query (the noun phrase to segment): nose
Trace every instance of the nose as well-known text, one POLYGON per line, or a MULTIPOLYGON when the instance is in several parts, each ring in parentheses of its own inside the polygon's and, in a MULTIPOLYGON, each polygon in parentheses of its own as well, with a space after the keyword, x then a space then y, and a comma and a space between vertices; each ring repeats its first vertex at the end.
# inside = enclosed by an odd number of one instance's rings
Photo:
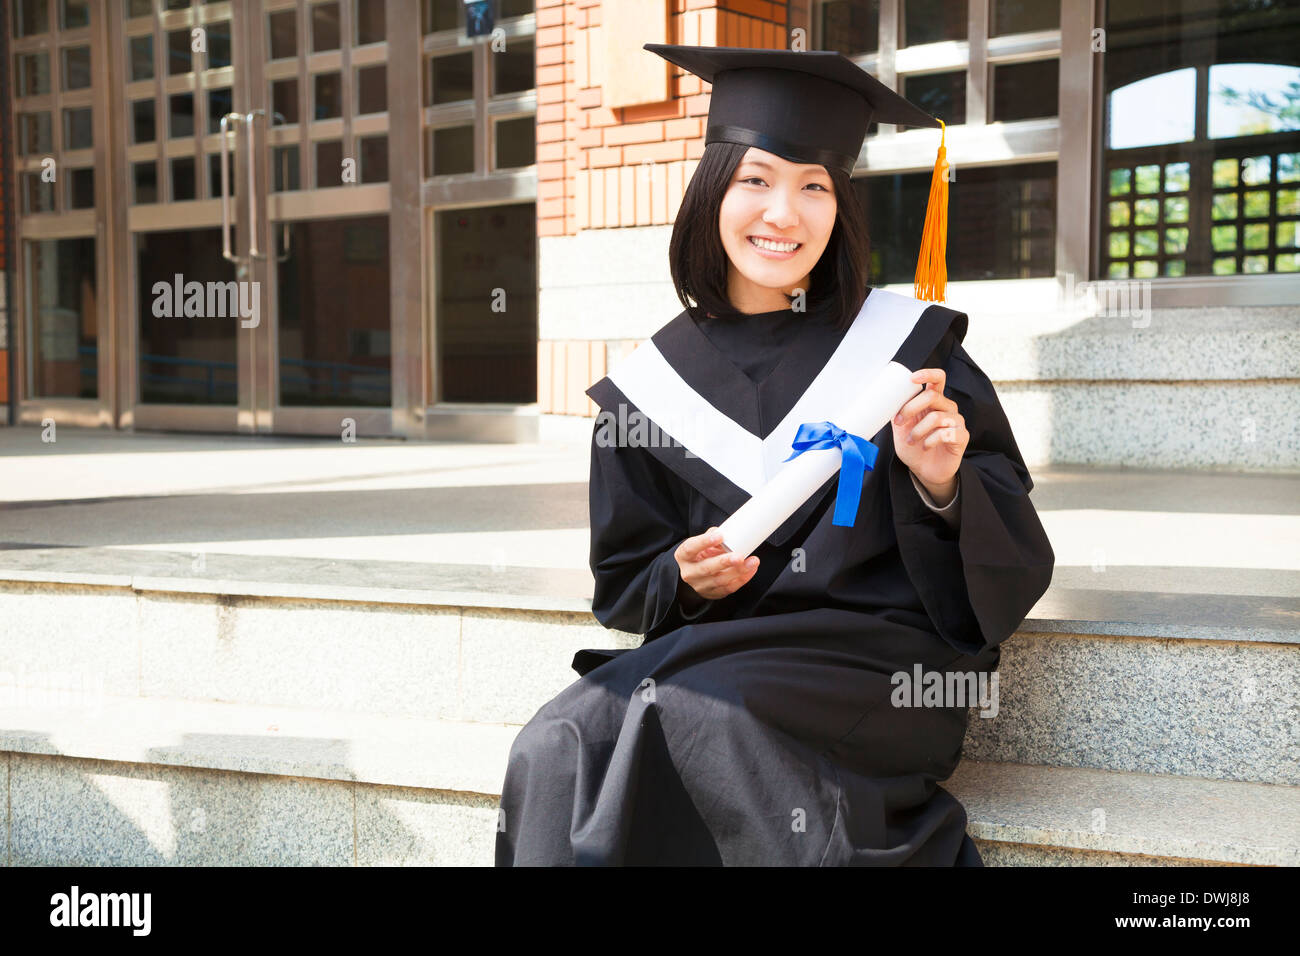
POLYGON ((764 212, 763 221, 778 229, 788 229, 798 224, 798 215, 786 190, 778 188, 770 192, 770 200, 764 212))

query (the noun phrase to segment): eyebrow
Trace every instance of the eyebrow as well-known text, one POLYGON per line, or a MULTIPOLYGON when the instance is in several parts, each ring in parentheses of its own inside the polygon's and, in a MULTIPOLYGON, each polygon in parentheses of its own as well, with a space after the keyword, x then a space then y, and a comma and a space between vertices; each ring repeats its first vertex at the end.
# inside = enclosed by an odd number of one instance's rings
MULTIPOLYGON (((743 160, 739 168, 747 166, 754 166, 769 170, 774 170, 774 166, 766 161, 761 159, 751 159, 747 160, 743 160)), ((828 175, 824 168, 819 170, 809 170, 801 175, 806 175, 810 173, 813 175, 828 175)))

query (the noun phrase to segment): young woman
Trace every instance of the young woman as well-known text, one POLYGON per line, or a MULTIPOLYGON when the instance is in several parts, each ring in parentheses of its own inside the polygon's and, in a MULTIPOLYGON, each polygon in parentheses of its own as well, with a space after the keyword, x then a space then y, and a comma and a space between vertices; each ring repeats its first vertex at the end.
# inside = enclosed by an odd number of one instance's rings
POLYGON ((926 675, 986 675, 998 666, 1000 648, 1049 585, 1054 556, 1028 496, 1032 483, 990 381, 962 348, 966 315, 867 286, 867 232, 847 176, 871 118, 911 121, 919 112, 837 54, 651 48, 714 82, 708 144, 675 218, 669 268, 685 310, 588 391, 603 409, 593 434, 590 488, 593 613, 604 626, 646 636, 638 649, 580 650, 573 665, 582 677, 539 710, 514 742, 502 794, 496 852, 497 864, 982 865, 960 803, 939 785, 958 765, 972 699, 937 698, 909 685, 926 675), (917 393, 875 437, 878 456, 865 475, 852 525, 832 520, 840 482, 829 480, 748 558, 725 551, 717 530, 786 456, 803 399, 836 388, 849 395, 864 374, 892 358, 916 369, 917 393), (688 442, 648 441, 622 425, 638 414, 688 442))

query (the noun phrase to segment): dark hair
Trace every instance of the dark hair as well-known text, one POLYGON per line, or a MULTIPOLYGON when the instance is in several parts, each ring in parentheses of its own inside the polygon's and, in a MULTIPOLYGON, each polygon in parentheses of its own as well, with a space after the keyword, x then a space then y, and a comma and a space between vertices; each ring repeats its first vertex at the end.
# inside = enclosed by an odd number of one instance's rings
MULTIPOLYGON (((677 295, 687 309, 698 308, 714 314, 734 314, 736 310, 727 299, 728 258, 719 234, 719 209, 735 171, 749 146, 726 142, 708 144, 687 187, 675 219, 669 247, 670 271, 677 295)), ((827 166, 837 200, 836 218, 827 246, 811 272, 806 304, 809 310, 830 306, 838 311, 840 328, 849 326, 866 298, 869 273, 869 238, 865 218, 847 173, 827 166)))

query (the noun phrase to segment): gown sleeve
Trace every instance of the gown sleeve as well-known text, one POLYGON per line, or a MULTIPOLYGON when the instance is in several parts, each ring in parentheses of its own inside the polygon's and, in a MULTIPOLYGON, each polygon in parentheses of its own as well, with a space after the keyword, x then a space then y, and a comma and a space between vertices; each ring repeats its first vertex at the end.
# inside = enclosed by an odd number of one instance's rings
POLYGON ((1028 494, 1034 486, 991 381, 959 343, 954 343, 947 361, 945 395, 955 401, 971 436, 958 471, 960 505, 956 522, 948 523, 923 501, 910 470, 893 454, 890 465, 890 484, 898 546, 905 567, 940 636, 957 649, 974 655, 1011 637, 1050 584, 1055 560, 1052 547, 1028 494))
POLYGON ((608 445, 596 440, 599 430, 593 432, 589 489, 591 538, 589 563, 595 580, 592 604, 593 614, 604 627, 644 635, 648 641, 702 616, 716 601, 704 598, 682 580, 674 552, 683 539, 706 529, 689 530, 684 526, 688 503, 686 488, 643 447, 608 445))

